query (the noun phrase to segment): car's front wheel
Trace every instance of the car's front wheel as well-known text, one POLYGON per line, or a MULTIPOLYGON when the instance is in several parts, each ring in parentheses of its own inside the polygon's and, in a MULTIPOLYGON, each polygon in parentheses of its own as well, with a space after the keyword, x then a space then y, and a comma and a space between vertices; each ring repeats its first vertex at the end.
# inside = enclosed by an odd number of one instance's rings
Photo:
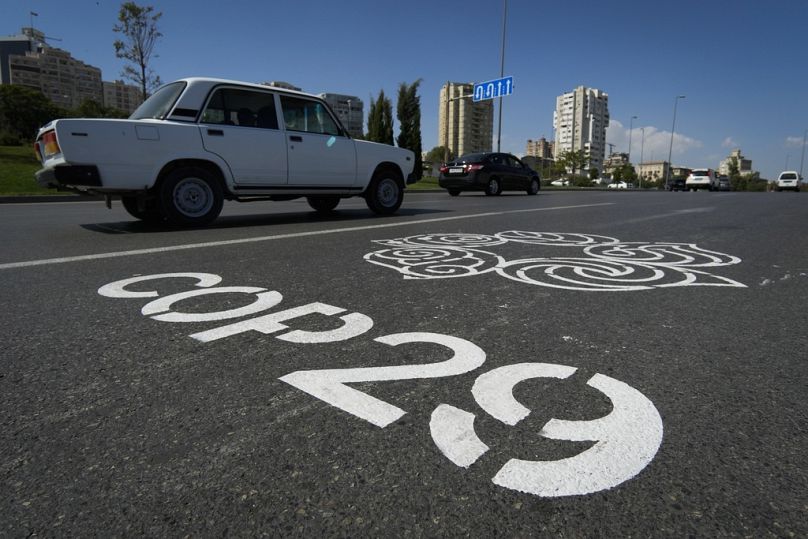
POLYGON ((340 197, 307 197, 308 205, 319 213, 330 213, 336 208, 340 201, 340 197))
POLYGON ((166 176, 161 184, 159 193, 161 211, 166 220, 171 224, 185 226, 201 226, 209 223, 216 219, 223 207, 223 194, 222 187, 213 174, 204 168, 193 166, 188 166, 175 169, 166 176))
POLYGON ((528 195, 536 195, 539 191, 540 187, 539 180, 536 178, 532 178, 528 187, 527 192, 528 195))
POLYGON ((369 185, 365 195, 367 205, 373 212, 382 215, 387 215, 395 213, 403 202, 404 185, 400 174, 390 168, 382 168, 375 172, 369 185))

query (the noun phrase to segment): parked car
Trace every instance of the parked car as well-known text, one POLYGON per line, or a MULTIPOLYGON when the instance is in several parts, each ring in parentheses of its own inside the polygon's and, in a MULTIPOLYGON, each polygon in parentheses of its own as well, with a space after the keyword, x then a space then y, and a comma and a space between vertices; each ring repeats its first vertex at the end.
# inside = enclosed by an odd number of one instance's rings
POLYGON ((611 183, 611 179, 599 177, 600 178, 593 179, 591 183, 592 183, 593 186, 603 185, 607 185, 611 183))
POLYGON ((614 182, 608 185, 608 188, 613 189, 626 189, 630 187, 630 184, 624 181, 617 181, 619 182, 614 182))
POLYGON ((673 178, 666 184, 665 189, 669 191, 685 191, 686 189, 685 178, 673 178))
POLYGON ((551 185, 557 187, 564 187, 569 186, 569 180, 563 179, 557 179, 559 180, 554 180, 550 182, 551 185))
POLYGON ((776 181, 775 188, 776 191, 790 190, 799 191, 800 187, 800 181, 801 179, 797 171, 782 171, 776 181))
POLYGON ((536 195, 540 189, 540 179, 539 174, 514 156, 506 153, 474 153, 462 156, 455 160, 442 166, 440 170, 439 185, 447 190, 451 196, 457 196, 463 191, 484 191, 486 195, 499 195, 505 190, 523 190, 529 195, 536 195))
POLYGON ((343 197, 364 196, 369 208, 377 214, 393 214, 402 203, 405 185, 413 182, 414 152, 383 144, 354 140, 322 99, 309 94, 242 82, 207 78, 188 78, 168 84, 155 91, 128 119, 57 119, 40 129, 34 146, 44 168, 35 173, 39 185, 89 195, 120 196, 125 209, 134 217, 147 221, 193 226, 208 224, 218 216, 225 200, 287 200, 306 196, 311 207, 319 212, 332 211, 343 197))
POLYGON ((705 169, 695 169, 688 175, 685 183, 688 190, 692 190, 695 191, 699 189, 705 188, 711 191, 718 189, 718 180, 715 171, 712 169, 707 168, 705 169))
POLYGON ((719 176, 718 181, 718 191, 732 191, 731 183, 729 177, 725 176, 719 176))

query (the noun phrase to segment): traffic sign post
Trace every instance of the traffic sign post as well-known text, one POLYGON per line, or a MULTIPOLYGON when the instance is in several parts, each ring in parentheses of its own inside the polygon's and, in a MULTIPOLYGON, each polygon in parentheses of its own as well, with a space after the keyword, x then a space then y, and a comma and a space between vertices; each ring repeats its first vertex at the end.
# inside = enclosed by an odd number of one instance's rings
POLYGON ((473 101, 477 102, 513 94, 513 77, 509 76, 476 84, 475 83, 473 93, 473 101))

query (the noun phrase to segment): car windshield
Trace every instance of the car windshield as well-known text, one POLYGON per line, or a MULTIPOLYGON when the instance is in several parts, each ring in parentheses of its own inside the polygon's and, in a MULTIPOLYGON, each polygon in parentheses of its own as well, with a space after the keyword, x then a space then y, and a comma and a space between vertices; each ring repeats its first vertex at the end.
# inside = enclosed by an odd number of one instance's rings
POLYGON ((484 160, 487 154, 481 153, 476 153, 474 154, 467 154, 460 157, 455 160, 458 163, 473 163, 480 162, 484 160))
POLYGON ((144 119, 164 119, 186 86, 186 82, 176 82, 164 86, 159 89, 138 107, 129 118, 133 120, 144 119))
POLYGON ((796 174, 792 173, 785 173, 787 174, 782 174, 780 177, 781 180, 793 180, 797 179, 796 174))

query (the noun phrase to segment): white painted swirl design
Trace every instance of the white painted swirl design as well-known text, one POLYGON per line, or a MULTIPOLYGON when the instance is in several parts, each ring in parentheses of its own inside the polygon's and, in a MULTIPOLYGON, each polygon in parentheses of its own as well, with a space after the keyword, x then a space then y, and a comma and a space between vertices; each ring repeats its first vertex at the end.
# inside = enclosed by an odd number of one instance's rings
POLYGON ((741 258, 701 248, 694 244, 662 242, 624 242, 608 236, 573 233, 506 231, 494 235, 474 234, 426 234, 374 242, 391 248, 369 253, 364 257, 368 262, 394 269, 410 280, 465 277, 494 272, 501 276, 524 284, 578 291, 636 291, 658 288, 695 286, 746 287, 741 283, 705 270, 741 263, 741 258), (492 247, 505 244, 522 245, 528 256, 509 260, 491 251, 492 247), (581 256, 570 256, 570 248, 579 248, 581 256), (555 248, 562 248, 560 257, 550 256, 555 248))

